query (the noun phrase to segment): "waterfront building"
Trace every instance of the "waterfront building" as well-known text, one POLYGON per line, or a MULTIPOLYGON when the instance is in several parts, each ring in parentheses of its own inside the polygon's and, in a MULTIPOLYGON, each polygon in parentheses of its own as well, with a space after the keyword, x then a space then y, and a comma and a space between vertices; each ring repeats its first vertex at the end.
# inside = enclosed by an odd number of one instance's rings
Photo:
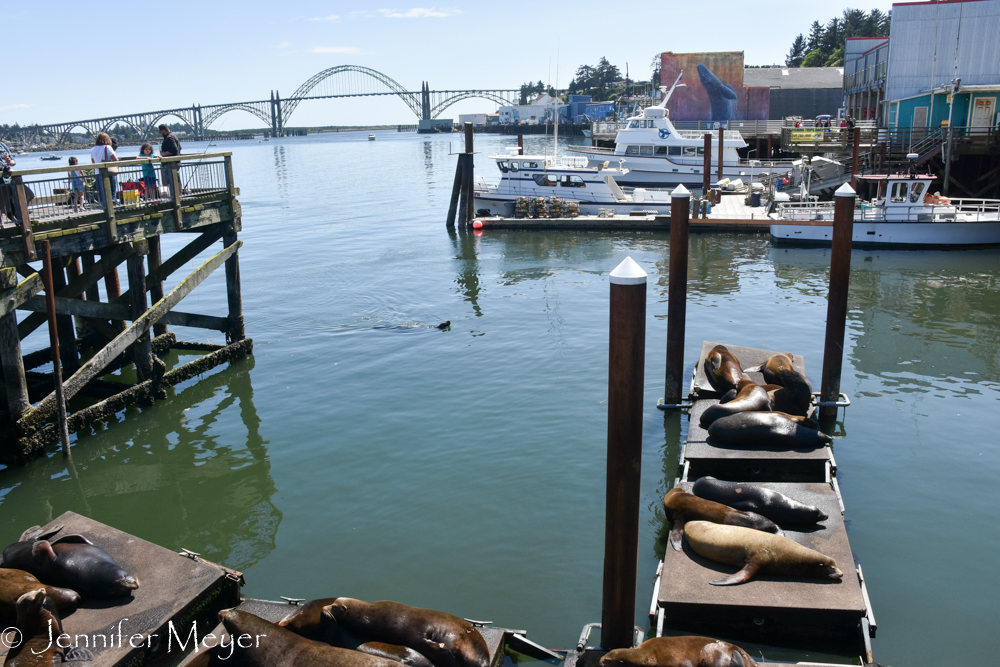
POLYGON ((743 85, 751 90, 769 89, 768 119, 777 120, 792 116, 811 118, 824 114, 835 115, 843 103, 842 82, 845 68, 839 67, 791 68, 786 67, 753 67, 743 69, 743 85))
POLYGON ((882 103, 885 99, 885 89, 889 47, 887 37, 865 37, 863 38, 847 38, 845 45, 845 61, 843 71, 843 94, 847 114, 858 120, 875 120, 881 127, 883 119, 883 107, 882 103))

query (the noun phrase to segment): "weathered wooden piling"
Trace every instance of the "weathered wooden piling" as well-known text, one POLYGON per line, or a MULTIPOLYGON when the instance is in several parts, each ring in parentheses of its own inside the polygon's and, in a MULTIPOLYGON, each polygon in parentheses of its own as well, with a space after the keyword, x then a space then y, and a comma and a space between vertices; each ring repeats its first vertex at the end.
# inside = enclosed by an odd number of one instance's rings
POLYGON ((24 411, 30 407, 24 366, 22 357, 15 310, 18 299, 18 287, 17 274, 15 268, 0 268, 0 359, 2 365, 8 410, 12 421, 16 421, 24 411))
POLYGON ((474 187, 473 138, 472 124, 467 122, 464 129, 465 133, 465 153, 459 154, 456 167, 456 171, 446 224, 449 228, 454 226, 457 215, 459 225, 469 224, 475 214, 474 187))
POLYGON ((704 147, 703 174, 702 197, 708 197, 710 192, 711 174, 711 151, 712 137, 710 133, 704 133, 704 147))
POLYGON ((523 134, 518 134, 518 155, 523 155, 524 153, 523 140, 523 134))
POLYGON ((721 123, 719 128, 718 167, 718 180, 721 181, 724 177, 724 128, 721 123))
POLYGON ((767 158, 770 159, 773 157, 772 143, 773 141, 773 135, 769 134, 768 133, 767 152, 767 158))
POLYGON ((665 388, 662 406, 679 406, 682 400, 683 360, 686 320, 686 294, 689 246, 689 210, 690 192, 680 184, 671 194, 670 255, 668 297, 668 321, 665 388))
MULTIPOLYGON (((148 308, 146 278, 144 266, 144 258, 148 251, 148 243, 144 240, 140 240, 133 244, 134 252, 127 260, 127 266, 129 285, 128 291, 132 321, 138 320, 148 308)), ((139 334, 133 348, 133 356, 139 382, 147 381, 152 378, 153 357, 150 331, 147 329, 139 334)))
POLYGON ((465 178, 464 191, 465 213, 465 220, 466 224, 470 224, 475 214, 474 185, 473 139, 473 126, 471 122, 464 123, 466 157, 466 164, 464 172, 465 178))
POLYGON ((60 359, 60 349, 55 300, 55 286, 53 278, 51 254, 49 240, 42 240, 38 244, 43 264, 43 279, 45 287, 45 297, 49 336, 52 353, 53 374, 56 406, 62 450, 64 457, 70 457, 70 446, 66 410, 66 401, 63 390, 62 373, 60 359))
POLYGON ((859 161, 860 128, 856 127, 853 129, 852 144, 852 166, 850 187, 856 192, 857 188, 857 180, 859 161))
MULTIPOLYGON (((831 259, 831 267, 820 399, 822 403, 836 403, 839 399, 848 300, 849 278, 855 203, 855 191, 845 183, 835 192, 835 199, 831 259)), ((820 405, 820 417, 836 417, 837 409, 835 405, 820 405)))
POLYGON ((610 275, 610 310, 606 514, 602 623, 602 646, 607 649, 631 647, 633 639, 637 570, 641 465, 647 275, 631 258, 626 258, 610 275))

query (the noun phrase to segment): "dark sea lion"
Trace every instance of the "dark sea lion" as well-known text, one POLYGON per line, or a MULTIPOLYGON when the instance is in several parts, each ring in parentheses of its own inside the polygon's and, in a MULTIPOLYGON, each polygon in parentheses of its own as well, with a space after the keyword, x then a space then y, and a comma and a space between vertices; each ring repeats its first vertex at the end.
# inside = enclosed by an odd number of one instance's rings
POLYGON ((829 444, 834 438, 816 429, 803 425, 788 415, 778 412, 745 412, 722 417, 714 421, 708 428, 709 437, 717 444, 725 446, 784 449, 815 448, 829 444))
POLYGON ((719 480, 709 475, 696 480, 693 486, 693 493, 702 498, 724 504, 734 508, 748 512, 754 512, 768 518, 782 526, 791 525, 809 525, 828 519, 828 515, 816 507, 804 504, 778 492, 754 484, 719 480))
POLYGON ((321 641, 336 647, 354 650, 400 662, 411 667, 433 667, 432 663, 419 653, 409 647, 375 641, 367 641, 358 637, 337 624, 330 615, 323 614, 323 608, 334 603, 338 598, 324 598, 307 602, 278 622, 278 627, 283 627, 309 639, 321 641))
POLYGON ((768 411, 772 409, 768 392, 751 380, 744 378, 739 381, 737 387, 737 393, 733 399, 727 402, 711 406, 702 413, 700 420, 701 428, 707 428, 712 422, 721 417, 741 412, 762 411, 768 411))
POLYGON ((840 579, 844 576, 833 559, 784 537, 742 527, 722 525, 704 521, 689 521, 685 526, 684 532, 687 542, 696 553, 709 560, 743 568, 735 574, 710 582, 713 586, 733 585, 747 582, 758 573, 783 576, 823 579, 840 579))
POLYGON ((703 361, 705 374, 712 387, 720 394, 724 394, 731 389, 735 389, 742 376, 742 369, 739 361, 724 345, 717 345, 708 353, 703 361))
POLYGON ((237 667, 402 667, 400 663, 360 652, 331 646, 325 643, 307 639, 291 631, 246 612, 234 609, 220 611, 219 616, 234 643, 230 645, 233 651, 232 657, 227 657, 229 647, 217 647, 214 652, 221 659, 218 664, 233 665, 237 667))
POLYGON ((139 587, 138 580, 119 566, 104 550, 92 544, 85 536, 72 534, 51 540, 21 541, 7 547, 0 558, 4 567, 24 570, 50 584, 72 589, 85 598, 109 598, 126 596, 139 587))
POLYGON ((48 667, 61 664, 65 651, 56 644, 55 640, 61 633, 61 626, 59 621, 51 611, 45 608, 46 591, 41 587, 33 591, 22 594, 16 602, 16 627, 20 635, 20 642, 11 648, 4 663, 4 667, 48 667))
POLYGON ((757 663, 742 648, 726 642, 707 637, 693 636, 681 636, 677 637, 657 637, 646 640, 636 648, 624 649, 614 649, 601 658, 599 667, 757 667, 757 663))
POLYGON ((43 585, 36 577, 23 570, 7 568, 0 568, 0 617, 5 617, 13 619, 16 615, 16 602, 24 594, 43 587, 47 598, 46 607, 51 611, 56 611, 60 618, 75 611, 79 605, 81 597, 77 592, 69 589, 43 585))
POLYGON ((338 624, 358 636, 392 644, 407 646, 421 653, 437 667, 488 667, 490 660, 489 650, 484 638, 473 625, 462 619, 443 612, 413 607, 391 601, 368 602, 347 598, 340 598, 324 609, 338 624))
POLYGON ((665 495, 663 503, 666 514, 671 523, 669 541, 674 550, 681 551, 683 528, 687 521, 702 520, 723 524, 741 526, 777 534, 781 534, 779 527, 769 519, 754 513, 737 510, 720 503, 707 500, 691 494, 680 488, 674 488, 665 495))

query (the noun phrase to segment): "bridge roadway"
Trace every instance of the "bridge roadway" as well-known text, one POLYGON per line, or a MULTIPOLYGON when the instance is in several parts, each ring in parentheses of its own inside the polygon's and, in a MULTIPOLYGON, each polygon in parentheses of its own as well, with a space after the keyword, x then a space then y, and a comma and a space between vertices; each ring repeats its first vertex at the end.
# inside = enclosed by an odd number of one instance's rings
POLYGON ((395 95, 402 99, 419 120, 437 119, 444 110, 459 101, 476 97, 489 100, 499 105, 516 104, 521 90, 509 89, 487 89, 431 91, 427 82, 423 82, 420 91, 409 91, 393 79, 373 69, 354 65, 341 65, 321 71, 302 84, 291 97, 282 99, 277 91, 272 91, 269 99, 211 105, 195 105, 44 125, 34 125, 0 130, 0 139, 18 144, 33 143, 43 138, 54 139, 58 143, 66 143, 73 129, 82 128, 93 136, 120 123, 131 126, 143 140, 149 138, 162 119, 172 116, 187 124, 197 138, 223 115, 232 111, 246 111, 269 125, 274 136, 280 136, 291 115, 302 101, 308 100, 395 95))

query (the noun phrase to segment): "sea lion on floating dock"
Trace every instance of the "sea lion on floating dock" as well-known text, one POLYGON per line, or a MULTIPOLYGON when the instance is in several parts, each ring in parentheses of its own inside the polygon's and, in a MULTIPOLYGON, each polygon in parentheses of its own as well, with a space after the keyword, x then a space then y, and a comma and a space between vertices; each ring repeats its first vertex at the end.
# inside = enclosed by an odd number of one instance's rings
POLYGON ((4 663, 5 667, 50 667, 57 664, 61 664, 65 651, 56 644, 55 640, 62 632, 60 621, 44 604, 47 597, 45 588, 39 587, 38 589, 22 594, 15 603, 17 620, 15 625, 20 636, 17 644, 11 647, 4 663))
POLYGON ((727 642, 706 637, 694 636, 681 636, 677 637, 657 637, 646 640, 636 648, 622 649, 614 649, 601 658, 599 667, 757 667, 757 663, 741 648, 727 642))
MULTIPOLYGON (((0 561, 4 567, 23 570, 50 584, 71 589, 85 598, 110 598, 126 596, 139 587, 138 580, 118 565, 110 555, 81 535, 71 534, 51 540, 20 541, 9 546, 3 551, 0 561)), ((49 531, 43 535, 49 537, 56 531, 49 531)))
POLYGON ((746 373, 753 372, 761 372, 764 378, 765 383, 783 386, 780 376, 781 372, 786 371, 794 371, 793 361, 793 357, 792 353, 780 353, 768 357, 762 364, 742 370, 746 373))
POLYGON ((0 616, 12 619, 16 617, 16 605, 19 598, 26 593, 43 588, 47 597, 46 607, 51 611, 57 612, 60 618, 75 611, 79 605, 81 597, 77 592, 70 589, 44 585, 33 575, 23 570, 8 568, 0 568, 0 616))
POLYGON ((378 641, 406 646, 419 652, 437 667, 488 667, 490 660, 489 650, 484 638, 471 623, 447 613, 433 610, 412 607, 393 601, 366 602, 349 598, 338 598, 335 602, 324 608, 324 614, 329 614, 338 624, 356 635, 378 641))
POLYGON ((670 545, 677 551, 681 551, 683 530, 686 521, 703 520, 721 524, 741 526, 777 534, 781 534, 779 527, 769 519, 754 513, 737 510, 720 503, 707 500, 691 494, 680 488, 674 488, 665 495, 663 502, 665 512, 671 523, 669 538, 670 545))
POLYGON ((796 415, 807 416, 811 408, 812 396, 812 386, 808 379, 793 367, 793 358, 791 353, 771 355, 762 365, 744 369, 744 372, 762 372, 765 382, 774 387, 767 387, 772 405, 772 409, 796 415))
POLYGON ((714 421, 708 428, 709 436, 714 443, 722 446, 751 447, 770 449, 792 449, 815 448, 827 445, 833 441, 832 437, 814 428, 809 427, 800 423, 804 418, 795 419, 793 416, 778 412, 745 412, 722 417, 714 421))
POLYGON ((828 515, 815 506, 807 505, 778 492, 750 483, 723 481, 707 475, 695 481, 692 491, 699 497, 747 512, 753 512, 766 517, 782 526, 793 525, 810 525, 828 519, 828 515))
POLYGON ((360 652, 332 646, 322 642, 311 640, 247 612, 236 609, 222 610, 219 615, 233 643, 226 646, 219 646, 212 650, 220 661, 205 664, 233 665, 239 667, 402 667, 401 663, 360 652), (233 651, 231 658, 227 657, 230 647, 233 651))
POLYGON ((737 385, 736 394, 733 399, 726 402, 711 406, 704 411, 700 418, 700 424, 702 428, 706 428, 718 418, 732 414, 743 412, 762 411, 770 411, 772 408, 768 392, 748 378, 740 379, 737 385))
POLYGON ((699 555, 709 560, 742 568, 735 574, 709 582, 713 585, 721 586, 745 583, 754 577, 758 572, 773 575, 822 579, 842 579, 843 575, 833 559, 786 538, 743 527, 722 525, 704 521, 689 521, 685 526, 684 533, 690 547, 699 555))
POLYGON ((323 614, 323 608, 334 603, 338 598, 324 598, 310 601, 301 606, 278 622, 278 626, 285 628, 309 639, 324 642, 336 647, 354 650, 400 662, 411 667, 433 667, 432 663, 419 653, 409 647, 375 641, 367 641, 354 635, 336 623, 330 615, 323 614))
POLYGON ((724 394, 731 389, 736 389, 739 381, 742 377, 742 369, 739 361, 724 345, 717 345, 708 353, 703 361, 705 374, 712 387, 720 394, 724 394))

